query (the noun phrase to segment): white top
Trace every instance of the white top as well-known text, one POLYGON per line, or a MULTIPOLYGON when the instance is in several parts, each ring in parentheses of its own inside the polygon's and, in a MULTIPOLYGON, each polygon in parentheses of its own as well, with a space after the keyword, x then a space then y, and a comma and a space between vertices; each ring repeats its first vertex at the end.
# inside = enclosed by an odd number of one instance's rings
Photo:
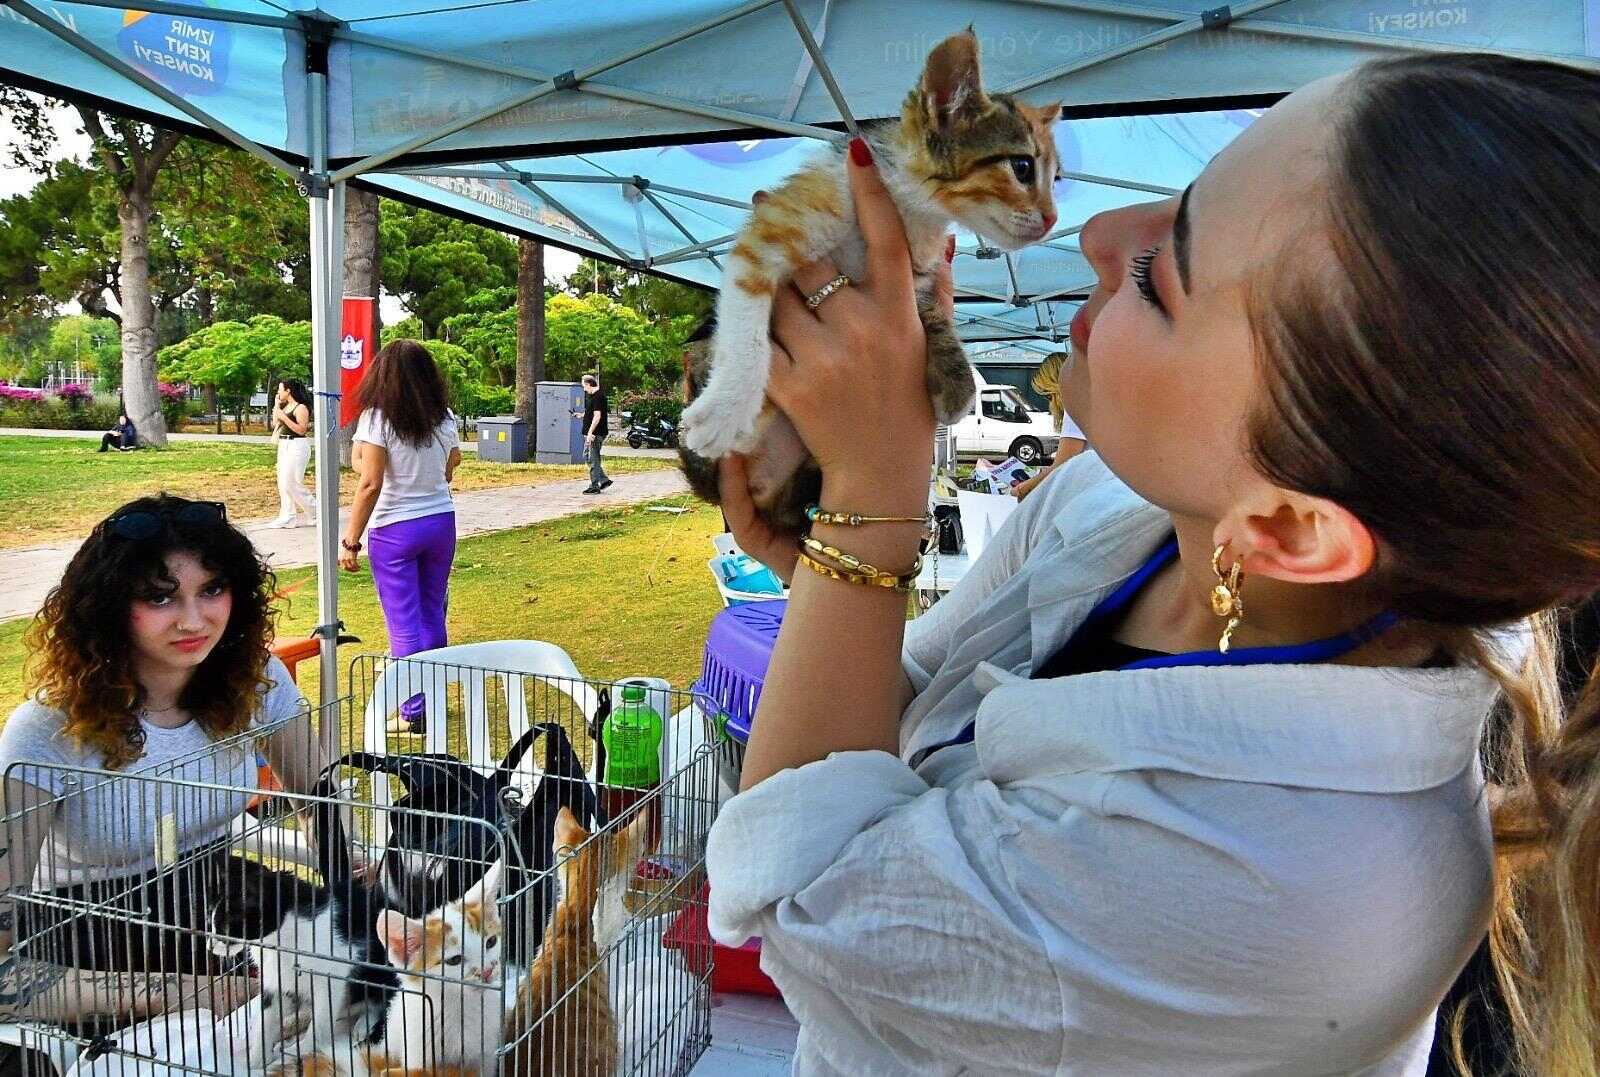
POLYGON ((383 447, 387 455, 383 486, 368 525, 372 528, 452 511, 453 503, 446 475, 446 463, 451 451, 460 446, 455 416, 448 412, 445 419, 421 446, 413 446, 399 437, 385 419, 380 409, 368 408, 361 413, 352 439, 383 447))
POLYGON ((1491 840, 1476 747, 1495 688, 1475 669, 1385 669, 1330 665, 1161 668, 1032 681, 1026 675, 1064 643, 1088 612, 1167 538, 1171 522, 1084 453, 1053 474, 1019 509, 951 596, 908 626, 904 666, 918 694, 902 719, 901 755, 849 751, 775 776, 726 805, 709 836, 710 931, 725 944, 763 936, 762 962, 801 1023, 796 1074, 1404 1074, 1424 1074, 1437 1003, 1486 930, 1491 906, 1491 840), (976 716, 976 743, 939 751, 915 771, 901 759, 954 736, 976 716))
POLYGON ((1084 441, 1088 440, 1074 421, 1071 416, 1063 412, 1060 428, 1059 436, 1084 441))
MULTIPOLYGON (((166 729, 144 720, 145 756, 116 773, 227 785, 227 792, 187 788, 163 782, 109 778, 82 771, 105 769, 103 752, 77 743, 63 732, 64 714, 32 699, 16 708, 0 731, 0 773, 58 797, 41 849, 33 886, 49 889, 102 878, 142 874, 156 867, 157 840, 163 826, 175 834, 179 853, 222 838, 257 788, 255 738, 244 735, 219 748, 197 722, 166 729)), ((306 713, 307 705, 282 662, 273 656, 265 671, 271 685, 263 691, 250 729, 256 732, 306 713)), ((8 840, 39 840, 22 826, 14 826, 8 840)))

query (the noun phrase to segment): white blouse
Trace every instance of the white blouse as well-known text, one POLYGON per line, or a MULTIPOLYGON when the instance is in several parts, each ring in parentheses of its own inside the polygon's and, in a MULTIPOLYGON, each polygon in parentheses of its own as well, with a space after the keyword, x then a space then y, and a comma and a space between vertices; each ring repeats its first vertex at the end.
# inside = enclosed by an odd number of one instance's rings
POLYGON ((711 933, 726 944, 762 936, 762 961, 801 1024, 795 1074, 1424 1074, 1437 1003, 1484 933, 1491 908, 1491 843, 1476 748, 1495 687, 1480 671, 1311 665, 1160 668, 1031 681, 1027 675, 1062 645, 1087 614, 1168 537, 1171 523, 1085 452, 1058 471, 1020 507, 960 586, 908 629, 904 666, 918 694, 903 717, 900 755, 850 751, 774 776, 726 805, 710 836, 711 933), (905 761, 977 719, 975 743, 942 749, 913 770, 905 761))

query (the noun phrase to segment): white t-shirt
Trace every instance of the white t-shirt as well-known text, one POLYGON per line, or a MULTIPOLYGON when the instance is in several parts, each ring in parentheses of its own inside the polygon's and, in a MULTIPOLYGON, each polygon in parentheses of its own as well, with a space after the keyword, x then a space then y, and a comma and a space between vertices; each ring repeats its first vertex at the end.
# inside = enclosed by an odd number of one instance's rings
POLYGON ((1059 436, 1063 438, 1072 438, 1081 441, 1087 440, 1081 429, 1077 425, 1070 415, 1063 413, 1059 436))
POLYGON ((370 408, 361 412, 353 439, 385 448, 387 455, 383 486, 368 526, 373 528, 452 511, 453 503, 446 475, 446 460, 459 443, 455 416, 448 412, 445 419, 419 447, 402 440, 384 418, 380 409, 370 408))
MULTIPOLYGON (((247 736, 220 748, 196 721, 171 729, 144 722, 145 754, 118 773, 227 786, 225 791, 202 790, 160 781, 109 778, 80 772, 104 768, 104 754, 65 735, 63 713, 31 699, 15 709, 0 732, 0 773, 59 797, 42 843, 33 886, 54 888, 110 877, 139 875, 156 867, 157 838, 164 826, 175 832, 178 853, 222 838, 258 788, 255 738, 247 736)), ((307 713, 306 703, 282 662, 273 656, 265 669, 270 686, 262 691, 251 726, 253 733, 307 713)), ((9 840, 37 840, 24 823, 12 823, 9 840)))

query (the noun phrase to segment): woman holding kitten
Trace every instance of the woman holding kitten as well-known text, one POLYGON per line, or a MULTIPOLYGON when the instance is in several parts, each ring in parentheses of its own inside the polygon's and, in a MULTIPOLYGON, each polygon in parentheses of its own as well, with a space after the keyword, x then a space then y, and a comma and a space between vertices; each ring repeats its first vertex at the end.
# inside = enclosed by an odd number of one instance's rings
POLYGON ((1542 615, 1600 589, 1600 79, 1591 73, 1494 56, 1441 56, 1387 60, 1292 93, 1232 143, 1181 196, 1097 215, 1079 237, 1099 284, 1076 320, 1062 400, 1092 446, 1034 491, 953 594, 908 626, 898 582, 914 571, 926 507, 933 422, 902 226, 865 153, 852 147, 851 183, 869 251, 867 276, 806 307, 835 269, 808 265, 777 301, 770 391, 823 471, 820 511, 805 547, 754 515, 737 456, 722 466, 723 506, 740 544, 794 582, 743 767, 743 792, 723 810, 710 838, 711 929, 724 942, 763 937, 763 962, 801 1022, 797 1074, 1422 1072, 1437 1005, 1495 916, 1501 959, 1533 972, 1513 982, 1526 1069, 1547 1074, 1594 1073, 1600 866, 1600 682, 1592 682, 1560 729, 1542 615), (1478 760, 1485 715, 1503 695, 1518 735, 1496 764, 1513 782, 1490 791, 1478 760))

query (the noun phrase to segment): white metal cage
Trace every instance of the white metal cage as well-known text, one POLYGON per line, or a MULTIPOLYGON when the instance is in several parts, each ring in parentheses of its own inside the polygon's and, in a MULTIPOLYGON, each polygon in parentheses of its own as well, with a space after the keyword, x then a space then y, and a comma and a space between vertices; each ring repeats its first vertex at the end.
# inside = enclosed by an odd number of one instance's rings
POLYGON ((690 696, 654 682, 646 690, 665 727, 662 779, 650 789, 618 789, 598 780, 596 733, 620 693, 620 685, 429 660, 360 658, 351 667, 352 694, 316 712, 223 741, 161 769, 116 772, 20 763, 7 769, 6 850, 38 849, 37 867, 7 890, 16 932, 1 987, 22 1017, 3 1038, 22 1044, 28 1068, 65 1077, 140 1074, 455 1074, 671 1075, 687 1073, 710 1042, 710 944, 704 932, 704 844, 721 796, 716 763, 690 696), (258 748, 274 736, 323 745, 324 779, 312 790, 271 789, 258 748), (51 835, 67 817, 96 819, 107 841, 80 864, 51 835), (426 707, 419 734, 401 713, 418 694, 426 707))

